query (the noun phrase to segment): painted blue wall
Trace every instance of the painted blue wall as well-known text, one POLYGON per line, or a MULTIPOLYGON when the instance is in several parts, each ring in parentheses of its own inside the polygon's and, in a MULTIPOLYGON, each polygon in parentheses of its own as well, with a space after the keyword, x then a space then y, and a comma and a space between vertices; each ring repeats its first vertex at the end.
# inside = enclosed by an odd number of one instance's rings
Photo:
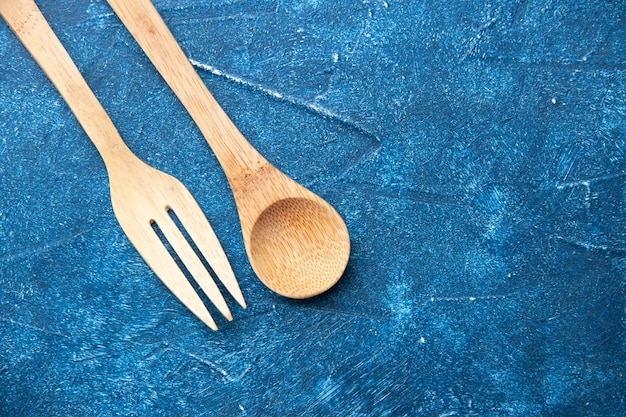
POLYGON ((621 416, 626 414, 626 43, 626 3, 622 1, 397 1, 155 0, 156 5, 214 95, 248 139, 275 165, 331 202, 346 219, 354 249, 344 278, 330 292, 308 301, 287 300, 267 290, 254 275, 245 254, 232 195, 218 163, 192 121, 104 0, 61 2, 39 0, 40 7, 131 148, 147 162, 181 179, 193 192, 222 241, 250 307, 244 311, 229 299, 235 319, 231 324, 216 316, 221 331, 212 332, 186 310, 149 270, 125 236, 112 213, 104 164, 65 103, 4 22, 0 23, 0 416, 269 416, 525 416, 542 415, 621 416))

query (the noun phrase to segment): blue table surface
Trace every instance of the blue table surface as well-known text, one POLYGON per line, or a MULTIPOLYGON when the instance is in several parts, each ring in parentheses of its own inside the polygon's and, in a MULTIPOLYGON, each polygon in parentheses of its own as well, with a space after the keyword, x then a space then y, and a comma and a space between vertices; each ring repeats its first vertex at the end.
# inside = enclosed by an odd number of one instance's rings
POLYGON ((208 87, 249 141, 279 168, 329 201, 344 217, 351 234, 352 254, 344 277, 326 294, 300 302, 271 293, 255 276, 246 257, 233 198, 219 164, 187 113, 104 0, 63 2, 40 0, 38 4, 132 150, 148 163, 181 179, 197 198, 225 248, 249 305, 245 311, 228 298, 235 319, 229 323, 212 310, 221 329, 214 333, 193 316, 158 280, 128 241, 113 215, 104 163, 62 98, 4 22, 0 23, 0 416, 454 416, 529 416, 538 415, 623 416, 626 412, 626 1, 505 1, 155 0, 155 4, 208 87))

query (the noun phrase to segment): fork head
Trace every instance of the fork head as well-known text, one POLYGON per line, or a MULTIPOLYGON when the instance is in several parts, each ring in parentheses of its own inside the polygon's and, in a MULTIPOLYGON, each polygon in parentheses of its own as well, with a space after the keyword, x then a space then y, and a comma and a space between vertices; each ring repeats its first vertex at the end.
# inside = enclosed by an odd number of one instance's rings
POLYGON ((229 262, 211 226, 196 201, 184 185, 173 177, 149 166, 137 159, 133 158, 134 162, 118 167, 109 167, 111 196, 113 209, 122 228, 132 243, 146 262, 167 287, 201 320, 212 329, 217 330, 217 325, 193 287, 156 232, 155 225, 161 232, 186 269, 203 290, 209 299, 228 320, 232 320, 232 315, 218 287, 203 263, 172 218, 171 211, 175 214, 191 239, 215 274, 227 290, 244 309, 246 304, 229 262))

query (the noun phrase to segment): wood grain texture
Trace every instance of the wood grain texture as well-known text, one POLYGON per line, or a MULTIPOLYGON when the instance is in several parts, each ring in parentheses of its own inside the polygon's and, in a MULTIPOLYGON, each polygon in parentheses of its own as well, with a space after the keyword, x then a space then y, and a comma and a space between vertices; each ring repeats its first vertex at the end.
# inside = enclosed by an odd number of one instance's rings
POLYGON ((318 196, 289 178, 260 155, 241 134, 207 89, 150 0, 109 0, 108 2, 181 101, 198 126, 220 162, 229 181, 237 204, 245 246, 252 266, 261 281, 274 291, 290 298, 307 298, 318 295, 332 287, 341 277, 346 267, 350 252, 349 233, 344 221, 334 208, 318 196))
POLYGON ((189 282, 153 229, 153 224, 157 225, 191 274, 200 285, 211 301, 228 320, 232 320, 232 315, 218 287, 190 245, 170 217, 169 211, 174 211, 226 287, 244 308, 245 302, 226 256, 218 240, 200 208, 184 185, 174 178, 149 166, 136 157, 124 143, 113 123, 35 4, 33 0, 3 0, 0 4, 0 13, 60 92, 99 151, 106 164, 109 175, 112 204, 116 217, 130 240, 151 268, 174 294, 199 318, 211 328, 217 330, 217 325, 189 282))

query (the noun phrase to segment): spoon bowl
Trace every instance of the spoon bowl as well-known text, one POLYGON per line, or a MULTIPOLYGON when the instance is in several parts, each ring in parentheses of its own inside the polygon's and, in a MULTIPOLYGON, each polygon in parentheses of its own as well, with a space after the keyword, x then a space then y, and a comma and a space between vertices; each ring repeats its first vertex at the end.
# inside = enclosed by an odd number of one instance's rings
POLYGON ((262 282, 273 291, 287 297, 300 299, 315 296, 327 290, 339 280, 345 269, 350 254, 350 243, 346 226, 339 214, 327 203, 319 198, 285 198, 270 205, 259 215, 253 225, 247 246, 248 255, 254 270, 262 282))
POLYGON ((350 252, 350 242, 348 230, 342 218, 330 204, 280 171, 250 147, 246 153, 248 162, 244 165, 248 169, 226 170, 239 214, 244 243, 252 268, 263 283, 276 293, 291 298, 302 299, 319 295, 334 285, 341 277, 346 267, 350 252))

